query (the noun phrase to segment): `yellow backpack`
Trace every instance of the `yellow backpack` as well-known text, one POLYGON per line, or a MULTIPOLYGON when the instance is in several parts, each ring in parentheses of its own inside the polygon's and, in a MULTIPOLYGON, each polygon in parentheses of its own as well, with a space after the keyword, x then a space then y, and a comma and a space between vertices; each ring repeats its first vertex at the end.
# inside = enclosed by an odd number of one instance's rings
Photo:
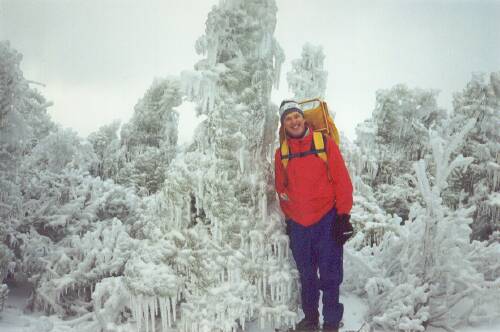
POLYGON ((309 152, 303 153, 299 155, 295 155, 291 153, 287 142, 285 131, 283 126, 280 126, 279 134, 280 140, 280 147, 282 164, 286 168, 289 160, 295 157, 302 157, 309 154, 317 154, 323 161, 327 162, 327 155, 324 142, 324 135, 332 138, 338 146, 340 142, 339 133, 328 111, 327 103, 319 98, 315 98, 298 102, 298 104, 302 107, 306 124, 310 126, 313 130, 313 143, 314 145, 309 152))

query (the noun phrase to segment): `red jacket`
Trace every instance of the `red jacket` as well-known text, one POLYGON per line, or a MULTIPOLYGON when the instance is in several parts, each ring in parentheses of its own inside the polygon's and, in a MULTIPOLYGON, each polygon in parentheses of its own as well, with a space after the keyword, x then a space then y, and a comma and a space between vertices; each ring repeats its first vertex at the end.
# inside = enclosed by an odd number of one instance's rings
MULTIPOLYGON (((328 162, 331 179, 329 179, 327 166, 326 162, 315 154, 311 154, 304 157, 290 159, 286 168, 282 164, 280 149, 275 150, 275 187, 280 199, 280 206, 286 217, 304 226, 309 226, 319 222, 322 217, 335 206, 338 214, 349 214, 352 207, 353 199, 352 193, 353 189, 350 177, 338 147, 331 138, 327 138, 325 142, 328 158, 328 162), (287 186, 285 186, 285 178, 287 178, 287 186)), ((312 145, 313 133, 310 129, 304 138, 299 139, 287 138, 291 153, 297 153, 309 151, 312 145)))

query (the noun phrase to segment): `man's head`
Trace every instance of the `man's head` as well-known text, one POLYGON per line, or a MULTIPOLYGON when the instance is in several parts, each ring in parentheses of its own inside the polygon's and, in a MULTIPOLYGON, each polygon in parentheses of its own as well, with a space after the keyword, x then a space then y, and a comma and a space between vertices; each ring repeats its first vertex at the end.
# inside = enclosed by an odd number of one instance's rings
POLYGON ((306 129, 304 115, 303 111, 298 103, 294 101, 289 100, 285 100, 281 103, 279 111, 281 124, 284 126, 287 135, 294 138, 302 137, 304 134, 306 129))

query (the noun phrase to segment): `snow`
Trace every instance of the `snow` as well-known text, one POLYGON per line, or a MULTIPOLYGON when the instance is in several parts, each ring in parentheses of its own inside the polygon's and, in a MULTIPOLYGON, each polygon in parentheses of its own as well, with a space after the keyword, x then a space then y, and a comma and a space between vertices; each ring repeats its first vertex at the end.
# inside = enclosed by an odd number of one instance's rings
POLYGON ((491 206, 494 206, 498 208, 500 207, 500 193, 492 193, 489 198, 490 202, 491 202, 491 206))
MULTIPOLYGON (((29 295, 25 287, 28 285, 10 285, 10 294, 5 311, 0 314, 0 332, 80 332, 78 328, 70 326, 55 316, 45 316, 33 314, 27 314, 23 313, 23 307, 29 295)), ((355 295, 347 293, 348 294, 342 294, 340 299, 345 308, 343 320, 345 330, 358 330, 364 323, 368 308, 363 299, 355 295)), ((470 327, 462 327, 455 330, 457 332, 496 332, 500 330, 500 321, 470 327)), ((261 325, 260 321, 256 320, 247 323, 243 331, 252 332, 274 332, 274 328, 267 324, 261 325)), ((129 332, 136 332, 137 328, 135 324, 131 323, 120 327, 110 325, 110 331, 129 332)), ((435 328, 428 328, 427 332, 446 332, 446 330, 435 328)), ((164 329, 173 332, 179 331, 176 328, 164 329)), ((148 331, 156 331, 150 325, 148 331)), ((302 318, 299 314, 299 320, 302 318)), ((289 321, 288 324, 293 323, 289 321)))
MULTIPOLYGON (((26 285, 17 286, 11 285, 11 295, 8 300, 6 310, 1 314, 0 323, 0 332, 38 332, 61 331, 75 332, 79 329, 66 324, 55 316, 45 316, 30 314, 24 314, 22 310, 29 294, 26 291, 26 285)), ((349 329, 358 329, 363 323, 367 307, 361 298, 351 294, 341 295, 341 301, 344 305, 345 309, 344 318, 344 328, 349 329)), ((274 328, 263 321, 256 320, 247 323, 243 331, 254 332, 274 332, 274 328)), ((294 323, 295 315, 291 315, 284 321, 276 321, 277 327, 284 323, 290 326, 294 323)), ((136 332, 137 328, 135 324, 120 327, 120 332, 136 332)), ((154 331, 154 323, 150 322, 147 326, 145 322, 141 322, 144 331, 154 331)), ((151 309, 155 308, 154 303, 143 299, 143 304, 151 309)), ((147 308, 140 314, 146 320, 148 313, 147 308)), ((164 331, 178 331, 174 327, 164 331)), ((212 303, 213 306, 219 306, 219 303, 212 303)), ((159 309, 167 306, 159 305, 159 309)), ((205 329, 200 325, 200 331, 205 329)), ((175 321, 175 317, 171 317, 174 321, 175 321)), ((162 325, 167 322, 161 322, 162 325)))
POLYGON ((45 317, 38 315, 27 315, 23 314, 23 308, 29 295, 28 284, 23 284, 19 285, 11 284, 9 286, 9 295, 6 302, 5 307, 3 312, 0 312, 0 331, 5 332, 46 332, 50 331, 51 327, 45 320, 45 317))

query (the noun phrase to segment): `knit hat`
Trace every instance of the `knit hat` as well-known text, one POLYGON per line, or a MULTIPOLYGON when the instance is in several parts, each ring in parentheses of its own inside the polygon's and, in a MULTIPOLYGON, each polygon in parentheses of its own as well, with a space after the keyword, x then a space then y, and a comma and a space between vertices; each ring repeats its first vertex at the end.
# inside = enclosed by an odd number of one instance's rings
POLYGON ((303 117, 304 115, 303 110, 297 102, 292 100, 285 100, 281 103, 279 111, 280 117, 280 121, 282 124, 285 117, 288 113, 295 112, 299 112, 303 117))

